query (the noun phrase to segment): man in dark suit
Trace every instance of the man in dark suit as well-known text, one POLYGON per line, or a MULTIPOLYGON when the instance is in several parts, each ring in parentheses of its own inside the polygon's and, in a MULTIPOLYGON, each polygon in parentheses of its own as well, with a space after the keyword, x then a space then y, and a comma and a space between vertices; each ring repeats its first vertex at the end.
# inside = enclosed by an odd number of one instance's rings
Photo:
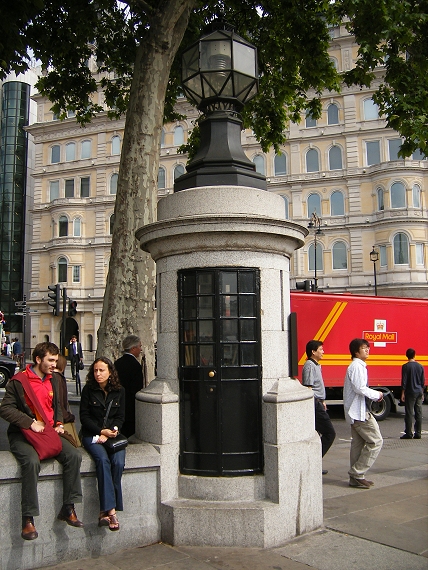
POLYGON ((80 361, 83 361, 83 354, 82 347, 80 342, 78 342, 77 338, 74 334, 70 340, 69 348, 68 349, 68 353, 70 358, 70 362, 73 381, 76 379, 76 370, 78 370, 78 365, 80 361))
POLYGON ((144 370, 138 359, 142 352, 142 346, 140 338, 135 335, 129 335, 123 340, 122 345, 124 353, 114 364, 120 379, 121 384, 125 389, 125 421, 122 427, 121 431, 127 438, 135 433, 135 394, 144 387, 144 370))

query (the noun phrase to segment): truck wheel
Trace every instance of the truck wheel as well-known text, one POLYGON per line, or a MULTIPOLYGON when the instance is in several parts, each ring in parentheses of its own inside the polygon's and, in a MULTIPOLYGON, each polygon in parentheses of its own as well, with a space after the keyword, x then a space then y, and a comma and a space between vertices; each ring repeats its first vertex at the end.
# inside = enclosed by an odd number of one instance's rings
POLYGON ((384 420, 389 414, 391 410, 391 401, 389 396, 385 396, 383 400, 379 401, 372 401, 371 411, 373 415, 378 422, 384 420))

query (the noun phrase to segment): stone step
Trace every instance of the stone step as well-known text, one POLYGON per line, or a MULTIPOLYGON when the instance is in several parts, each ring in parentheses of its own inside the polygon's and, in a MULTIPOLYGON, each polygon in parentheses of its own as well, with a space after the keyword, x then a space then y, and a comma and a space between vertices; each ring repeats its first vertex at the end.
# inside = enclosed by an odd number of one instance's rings
POLYGON ((265 496, 265 476, 259 475, 236 477, 204 477, 188 475, 180 475, 178 481, 179 498, 209 501, 253 501, 262 500, 265 496))

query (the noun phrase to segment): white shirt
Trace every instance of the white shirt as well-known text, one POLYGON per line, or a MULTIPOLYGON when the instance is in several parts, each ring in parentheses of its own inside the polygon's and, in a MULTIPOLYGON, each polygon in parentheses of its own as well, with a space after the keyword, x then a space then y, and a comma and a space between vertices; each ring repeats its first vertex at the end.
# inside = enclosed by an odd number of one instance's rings
POLYGON ((352 362, 348 367, 345 379, 343 393, 343 398, 345 417, 347 423, 352 424, 355 420, 362 421, 366 421, 366 404, 365 399, 366 397, 372 400, 379 400, 379 392, 371 389, 367 386, 368 382, 368 377, 366 363, 362 360, 358 358, 354 358, 352 362))

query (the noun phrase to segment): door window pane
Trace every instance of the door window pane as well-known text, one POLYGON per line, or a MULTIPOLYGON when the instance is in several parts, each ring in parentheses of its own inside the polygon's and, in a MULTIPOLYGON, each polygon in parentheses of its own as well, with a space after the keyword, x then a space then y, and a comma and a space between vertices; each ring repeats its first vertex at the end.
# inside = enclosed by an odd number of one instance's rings
POLYGON ((238 316, 238 307, 237 296, 232 296, 226 295, 221 297, 221 311, 220 316, 225 317, 234 317, 238 316))
POLYGON ((238 332, 238 319, 225 319, 221 321, 221 335, 220 342, 229 341, 239 341, 238 332))
POLYGON ((196 297, 191 297, 187 298, 183 298, 183 318, 185 319, 192 318, 196 318, 196 297))
POLYGON ((240 293, 250 293, 255 292, 256 288, 255 277, 254 272, 239 272, 239 287, 240 293))
POLYGON ((211 273, 201 273, 198 277, 198 294, 212 294, 213 292, 213 274, 211 273))
POLYGON ((196 321, 186 321, 183 323, 184 331, 184 342, 195 342, 196 338, 196 321))
POLYGON ((249 296, 243 295, 245 296, 240 296, 240 316, 243 317, 251 317, 255 316, 255 297, 253 296, 249 296))
POLYGON ((239 344, 224 344, 222 347, 222 363, 221 361, 222 366, 239 366, 239 357, 238 359, 239 354, 238 352, 239 348, 239 344))
POLYGON ((256 340, 256 321, 252 319, 242 319, 244 320, 240 320, 240 324, 241 340, 256 340))
POLYGON ((184 296, 185 295, 195 295, 196 293, 196 275, 194 274, 187 275, 187 274, 183 276, 183 284, 182 288, 184 296))
POLYGON ((255 352, 255 345, 253 344, 241 344, 241 365, 253 365, 256 363, 255 352))
POLYGON ((213 321, 209 320, 205 321, 201 320, 203 321, 199 321, 199 336, 198 340, 201 342, 208 342, 213 341, 213 321))
POLYGON ((198 300, 199 313, 198 314, 199 318, 212 318, 213 316, 213 298, 211 297, 206 296, 202 297, 199 297, 198 300))
POLYGON ((213 345, 201 345, 200 348, 200 366, 206 366, 213 365, 214 361, 214 349, 213 345))
POLYGON ((220 280, 220 293, 237 293, 237 272, 222 272, 220 280))

